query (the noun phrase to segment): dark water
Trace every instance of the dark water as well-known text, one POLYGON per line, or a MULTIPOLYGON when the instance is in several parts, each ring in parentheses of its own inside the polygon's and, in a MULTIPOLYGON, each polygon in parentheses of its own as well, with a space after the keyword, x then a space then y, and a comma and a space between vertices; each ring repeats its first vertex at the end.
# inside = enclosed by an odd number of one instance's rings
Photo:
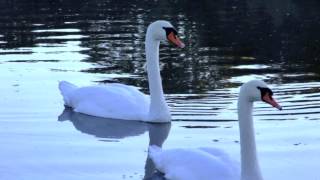
POLYGON ((90 81, 98 83, 119 82, 141 87, 143 91, 148 92, 146 73, 143 68, 145 62, 144 45, 145 30, 149 23, 159 19, 166 19, 174 24, 186 45, 185 49, 177 49, 167 44, 162 45, 160 55, 164 90, 173 113, 174 120, 235 120, 235 103, 239 85, 253 78, 263 79, 273 87, 277 98, 286 110, 281 112, 273 111, 267 105, 259 104, 256 113, 261 119, 274 120, 292 120, 305 119, 318 120, 320 109, 319 77, 320 67, 320 2, 315 0, 304 1, 300 0, 263 0, 259 1, 249 0, 224 0, 210 1, 172 0, 156 1, 142 0, 138 1, 98 0, 87 1, 63 0, 52 1, 48 0, 2 0, 0 4, 0 64, 16 63, 16 67, 32 63, 42 65, 38 68, 48 69, 53 76, 58 72, 80 72, 90 77, 90 81))
POLYGON ((263 103, 257 103, 254 111, 256 122, 258 151, 265 179, 318 179, 319 160, 320 76, 320 1, 315 0, 153 0, 14 0, 0 0, 0 145, 0 179, 66 179, 70 180, 95 179, 163 179, 161 174, 154 175, 154 165, 147 156, 148 145, 155 144, 167 148, 207 146, 221 148, 238 157, 239 141, 236 119, 236 104, 238 89, 241 84, 251 79, 264 79, 274 91, 275 97, 285 110, 278 111, 263 103), (63 103, 57 87, 59 80, 67 80, 78 85, 118 82, 133 85, 148 93, 148 85, 146 73, 143 67, 145 62, 144 42, 146 27, 152 22, 159 19, 168 20, 175 26, 186 45, 185 49, 178 49, 168 44, 161 44, 160 56, 164 91, 173 115, 173 124, 155 124, 107 120, 75 113, 67 110, 59 116, 64 109, 63 103))

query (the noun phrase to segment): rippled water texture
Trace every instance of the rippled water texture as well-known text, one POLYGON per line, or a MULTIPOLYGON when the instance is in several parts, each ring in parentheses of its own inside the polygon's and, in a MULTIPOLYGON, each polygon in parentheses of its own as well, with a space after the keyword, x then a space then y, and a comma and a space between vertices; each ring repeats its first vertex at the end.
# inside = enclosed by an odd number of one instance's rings
MULTIPOLYGON (((29 67, 37 71, 44 71, 52 76, 60 72, 81 72, 88 80, 103 83, 111 81, 129 84, 140 87, 147 92, 146 74, 143 68, 145 62, 144 47, 144 39, 146 26, 151 22, 157 19, 168 19, 176 26, 187 46, 183 51, 164 44, 161 49, 161 60, 164 88, 173 111, 174 119, 181 120, 234 120, 234 102, 236 98, 237 89, 240 84, 254 78, 263 79, 276 88, 276 96, 288 111, 268 113, 269 107, 262 106, 257 110, 258 114, 269 114, 264 119, 284 120, 288 119, 295 120, 303 118, 318 119, 319 103, 318 83, 319 73, 319 14, 317 1, 285 1, 268 3, 263 1, 259 3, 255 1, 220 1, 195 3, 191 1, 166 1, 162 2, 142 1, 119 2, 115 1, 96 1, 86 2, 64 1, 57 2, 45 1, 20 1, 11 2, 7 1, 2 2, 0 38, 0 63, 4 66, 14 66, 13 72, 23 66, 25 70, 29 67), (233 115, 224 118, 218 115, 227 108, 231 108, 233 115)), ((63 79, 69 80, 67 74, 63 79)))
MULTIPOLYGON (((146 0, 121 1, 117 0, 98 0, 86 1, 64 0, 55 1, 17 0, 12 1, 4 0, 0 2, 0 93, 0 115, 2 144, 11 142, 27 146, 29 140, 18 140, 29 136, 36 143, 25 152, 32 157, 38 146, 46 145, 52 138, 59 141, 67 135, 72 142, 81 142, 75 146, 88 148, 92 151, 106 155, 94 148, 102 148, 101 142, 109 142, 117 151, 119 143, 135 146, 136 139, 120 140, 128 136, 140 136, 151 129, 146 125, 139 126, 132 134, 126 135, 117 134, 112 136, 104 134, 107 129, 98 129, 94 127, 108 127, 108 125, 98 123, 90 129, 84 121, 76 121, 69 118, 68 124, 57 121, 59 115, 64 109, 62 99, 57 88, 58 81, 67 80, 78 85, 98 84, 117 82, 133 85, 148 93, 148 85, 146 73, 143 67, 145 62, 144 41, 146 29, 149 23, 159 19, 169 20, 175 26, 186 45, 185 49, 178 49, 169 44, 161 44, 160 57, 164 91, 173 115, 173 131, 178 134, 192 131, 195 135, 202 129, 216 129, 217 133, 226 135, 226 129, 236 126, 236 102, 239 85, 251 79, 261 79, 266 81, 274 91, 275 97, 283 107, 284 111, 278 111, 263 103, 257 103, 254 112, 258 125, 269 130, 275 125, 282 127, 280 134, 265 137, 268 146, 264 150, 272 147, 270 143, 277 135, 286 134, 284 127, 293 126, 288 134, 294 135, 293 130, 299 132, 303 128, 303 132, 309 132, 313 135, 306 136, 319 145, 319 137, 314 137, 316 127, 319 127, 320 99, 320 2, 315 0, 304 1, 300 0, 217 0, 213 1, 171 0, 152 1, 146 0), (81 132, 94 136, 101 141, 84 145, 90 136, 78 137, 73 127, 81 132)), ((128 173, 132 167, 124 167, 124 172, 111 174, 103 171, 85 169, 96 174, 93 178, 107 176, 138 179, 144 176, 141 169, 128 173)), ((27 161, 20 160, 22 170, 25 166, 30 167, 26 172, 32 172, 32 168, 36 167, 36 161, 40 160, 44 165, 57 163, 53 156, 51 160, 44 160, 47 153, 41 151, 35 160, 27 161)), ((0 164, 0 172, 14 172, 15 165, 7 158, 4 164, 0 164)), ((103 163, 96 157, 73 161, 75 165, 86 162, 90 164, 103 163)), ((12 153, 16 149, 9 146, 0 153, 15 159, 20 152, 12 153)), ((301 139, 288 138, 289 144, 298 146, 304 143, 301 139)), ((233 135, 227 142, 237 142, 237 135, 233 135)), ((174 148, 180 140, 169 141, 174 148)), ((71 179, 78 177, 61 175, 52 178, 67 177, 71 179)), ((83 149, 69 154, 87 152, 83 149)), ((145 155, 140 154, 141 158, 144 165, 145 155)), ((188 140, 189 135, 182 135, 184 140, 188 140)), ((58 142, 49 146, 61 146, 58 142)), ((143 144, 145 151, 148 144, 143 144)), ((130 156, 137 156, 132 151, 130 156)))

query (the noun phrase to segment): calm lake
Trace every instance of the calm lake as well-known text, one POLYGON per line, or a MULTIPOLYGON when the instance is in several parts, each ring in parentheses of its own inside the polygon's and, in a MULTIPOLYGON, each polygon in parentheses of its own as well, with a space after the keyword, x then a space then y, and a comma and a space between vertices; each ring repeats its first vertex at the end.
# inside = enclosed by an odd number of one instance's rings
MULTIPOLYGON (((261 140, 262 163, 266 172, 271 172, 280 152, 294 157, 311 151, 308 157, 314 159, 319 150, 320 106, 320 2, 315 0, 304 1, 300 0, 204 0, 200 1, 182 0, 131 0, 127 1, 111 0, 93 0, 89 1, 61 0, 54 1, 46 0, 1 0, 0 5, 0 144, 5 147, 0 149, 0 179, 7 179, 100 179, 148 179, 153 170, 144 167, 149 167, 146 151, 153 138, 152 133, 163 134, 155 139, 160 144, 164 143, 170 131, 166 147, 210 146, 209 142, 225 148, 237 148, 233 150, 226 150, 238 156, 238 144, 236 102, 240 85, 252 79, 261 79, 268 83, 274 92, 274 97, 283 107, 284 111, 278 111, 266 104, 256 103, 254 114, 261 140), (145 61, 144 40, 147 26, 152 22, 160 19, 168 20, 175 26, 186 47, 179 50, 166 42, 160 46, 160 64, 164 91, 172 113, 172 125, 157 127, 144 123, 125 124, 67 112, 67 116, 59 116, 64 110, 62 98, 58 90, 58 82, 62 80, 70 81, 79 86, 117 82, 135 86, 148 93, 147 75, 144 67, 145 61), (128 161, 125 157, 131 157, 139 159, 128 161), (273 142, 281 147, 273 149, 273 142), (294 147, 302 147, 301 151, 295 151, 294 147), (110 161, 110 156, 118 157, 110 161)), ((269 173, 265 173, 269 179, 299 179, 303 178, 319 180, 320 176, 312 174, 312 169, 320 169, 318 164, 300 163, 309 170, 290 176, 290 157, 278 166, 288 171, 282 175, 269 173)))

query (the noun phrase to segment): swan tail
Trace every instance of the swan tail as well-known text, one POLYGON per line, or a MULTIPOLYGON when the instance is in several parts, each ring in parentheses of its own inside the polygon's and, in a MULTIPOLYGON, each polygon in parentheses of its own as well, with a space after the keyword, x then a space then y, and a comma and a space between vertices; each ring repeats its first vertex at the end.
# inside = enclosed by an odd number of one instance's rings
POLYGON ((70 92, 71 92, 77 88, 78 87, 66 81, 60 81, 59 83, 59 87, 61 95, 63 96, 64 102, 66 106, 70 106, 71 107, 70 103, 71 105, 71 102, 69 96, 70 92))

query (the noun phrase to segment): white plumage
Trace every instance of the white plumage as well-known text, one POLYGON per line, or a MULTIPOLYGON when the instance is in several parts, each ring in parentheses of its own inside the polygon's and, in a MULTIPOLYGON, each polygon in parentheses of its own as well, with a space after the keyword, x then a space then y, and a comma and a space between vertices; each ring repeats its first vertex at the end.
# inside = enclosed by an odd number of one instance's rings
POLYGON ((230 158, 224 151, 218 149, 212 148, 184 149, 174 149, 162 150, 161 148, 154 146, 149 146, 149 155, 158 170, 164 173, 166 178, 170 180, 249 180, 263 180, 256 153, 256 147, 253 123, 252 114, 253 102, 262 100, 281 110, 281 108, 272 97, 272 92, 263 81, 253 80, 246 83, 241 87, 238 102, 238 114, 240 135, 241 155, 241 174, 239 171, 240 167, 238 163, 230 158))
POLYGON ((59 88, 64 100, 66 106, 73 108, 77 112, 100 117, 127 120, 135 120, 151 122, 171 122, 171 116, 169 108, 165 100, 160 73, 159 62, 159 49, 160 41, 170 40, 179 47, 184 47, 184 44, 179 40, 173 27, 168 21, 157 21, 150 24, 147 30, 146 39, 146 51, 147 69, 150 93, 150 96, 139 91, 136 87, 115 83, 111 83, 104 85, 81 87, 77 87, 77 86, 65 81, 60 82, 59 88))
POLYGON ((148 110, 150 104, 150 100, 149 96, 142 93, 135 87, 121 84, 117 83, 110 83, 105 85, 95 86, 78 87, 66 81, 59 82, 59 88, 62 93, 64 100, 66 106, 72 107, 75 111, 94 116, 102 117, 106 117, 115 119, 132 120, 145 120, 147 116, 148 110))
POLYGON ((239 167, 238 163, 229 157, 229 155, 218 149, 210 148, 186 149, 173 149, 163 150, 156 146, 150 146, 149 149, 150 158, 152 159, 156 166, 158 170, 165 173, 165 178, 171 180, 219 180, 222 176, 224 180, 233 180, 239 177, 239 167))

